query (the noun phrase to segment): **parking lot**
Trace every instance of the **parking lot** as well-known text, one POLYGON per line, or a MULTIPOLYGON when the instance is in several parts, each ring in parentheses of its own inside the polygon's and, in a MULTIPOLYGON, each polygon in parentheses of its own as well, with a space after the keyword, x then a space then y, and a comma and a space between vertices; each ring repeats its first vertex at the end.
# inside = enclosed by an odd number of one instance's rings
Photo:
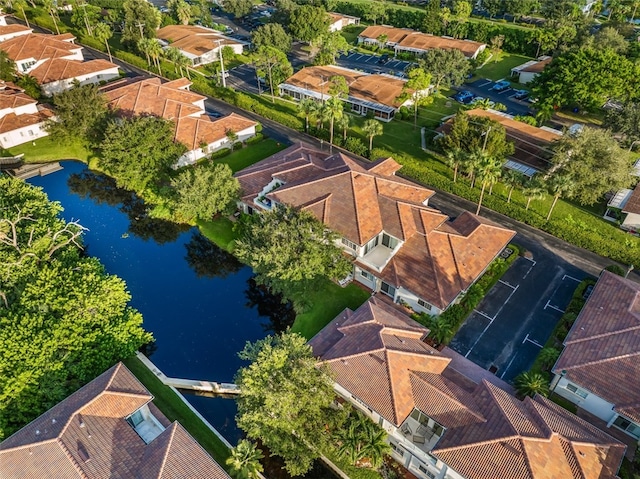
POLYGON ((494 102, 503 104, 507 108, 506 113, 514 116, 519 115, 529 115, 529 102, 514 99, 517 88, 509 88, 500 92, 491 89, 496 82, 486 79, 480 79, 471 83, 460 86, 455 90, 468 90, 476 96, 487 98, 494 102))
POLYGON ((240 91, 256 94, 262 93, 264 88, 268 89, 268 84, 266 87, 263 85, 259 85, 255 68, 249 65, 245 64, 237 67, 233 68, 228 71, 229 75, 226 79, 227 87, 240 91))
POLYGON ((504 380, 510 381, 521 372, 528 370, 539 352, 548 339, 563 313, 580 281, 586 277, 585 273, 567 263, 556 261, 552 255, 544 254, 538 258, 530 259, 519 257, 501 279, 491 290, 459 330, 449 346, 460 354, 504 380))
POLYGON ((381 56, 370 54, 364 54, 356 52, 351 52, 341 56, 337 59, 336 64, 346 68, 361 70, 368 73, 384 73, 399 76, 403 75, 406 70, 412 63, 410 62, 398 60, 390 56, 387 61, 379 64, 381 56))

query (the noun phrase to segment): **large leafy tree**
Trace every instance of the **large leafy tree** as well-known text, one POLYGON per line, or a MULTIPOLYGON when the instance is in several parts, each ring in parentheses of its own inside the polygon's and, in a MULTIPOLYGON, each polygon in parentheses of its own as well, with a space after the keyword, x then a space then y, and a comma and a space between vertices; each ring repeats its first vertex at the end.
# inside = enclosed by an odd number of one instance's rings
POLYGON ((101 148, 102 156, 100 165, 116 179, 118 186, 138 191, 154 185, 167 174, 178 159, 186 150, 185 145, 173 142, 174 132, 174 126, 172 122, 160 118, 149 116, 125 118, 110 122, 105 131, 101 148))
POLYGON ((210 220, 214 215, 224 212, 229 212, 234 208, 239 195, 239 184, 228 165, 209 162, 203 165, 184 168, 176 178, 172 179, 171 183, 176 193, 176 212, 183 218, 187 220, 210 220))
POLYGON ((329 230, 309 212, 298 210, 289 206, 278 205, 271 211, 249 216, 241 226, 239 238, 236 242, 234 252, 242 261, 252 266, 260 281, 269 284, 275 281, 310 281, 325 277, 336 279, 345 277, 351 271, 351 265, 344 257, 341 250, 333 244, 339 236, 329 230))
POLYGON ((257 27, 252 33, 252 43, 254 47, 258 49, 261 47, 272 47, 286 53, 291 50, 291 38, 280 24, 276 23, 270 23, 257 27))
POLYGON ((244 439, 239 441, 237 446, 231 449, 231 454, 225 463, 230 466, 232 472, 237 479, 258 479, 263 469, 263 467, 260 461, 264 456, 260 450, 256 447, 255 443, 244 439))
POLYGON ((423 69, 419 67, 415 67, 410 70, 407 75, 408 79, 403 88, 402 94, 400 98, 404 100, 410 100, 414 111, 414 129, 416 128, 417 124, 418 111, 419 107, 428 105, 433 102, 433 97, 429 96, 429 88, 431 84, 431 75, 423 69))
POLYGON ((130 296, 123 281, 106 273, 99 261, 81 254, 83 228, 77 222, 67 223, 59 218, 60 205, 49 201, 42 191, 22 181, 0 176, 0 439, 15 431, 119 360, 130 356, 143 344, 152 339, 141 327, 143 317, 128 305, 130 296))
POLYGON ((8 55, 4 50, 0 50, 0 80, 7 81, 15 81, 15 63, 10 59, 8 55))
POLYGON ((122 36, 122 42, 128 45, 136 45, 139 39, 143 37, 148 38, 154 38, 156 29, 159 27, 161 20, 161 13, 150 3, 145 0, 125 0, 122 5, 124 20, 124 26, 122 36))
POLYGON ((514 144, 506 138, 506 129, 497 122, 489 118, 469 115, 469 114, 461 110, 453 120, 449 133, 442 138, 441 144, 445 151, 454 150, 459 150, 463 152, 470 153, 476 152, 480 150, 484 151, 489 156, 500 159, 504 159, 514 153, 514 144))
POLYGON ((427 72, 431 74, 435 89, 444 88, 448 88, 461 85, 464 81, 470 69, 470 63, 461 51, 454 49, 448 50, 435 48, 428 50, 419 61, 420 67, 427 72))
POLYGON ((631 143, 640 139, 640 103, 636 102, 627 102, 620 110, 614 109, 607 112, 605 119, 604 126, 621 135, 627 142, 631 143))
POLYGON ((423 22, 423 31, 436 35, 440 35, 442 32, 441 9, 441 4, 440 0, 429 0, 425 6, 425 14, 423 22))
POLYGON ((622 189, 631 185, 633 164, 629 154, 619 146, 617 142, 607 130, 584 127, 578 134, 566 134, 556 143, 554 155, 552 159, 553 165, 549 172, 549 176, 562 175, 564 183, 569 182, 573 185, 570 189, 564 189, 561 195, 575 200, 582 204, 592 204, 596 202, 608 191, 622 189))
POLYGON ((54 95, 53 102, 56 109, 56 119, 45 124, 49 133, 61 142, 69 142, 75 140, 79 140, 86 143, 98 142, 108 116, 108 111, 106 99, 95 84, 81 85, 77 82, 73 88, 54 95))
POLYGON ((638 69, 631 61, 609 49, 580 48, 571 50, 555 58, 532 83, 533 96, 539 99, 538 106, 541 110, 575 105, 590 110, 599 109, 610 98, 624 99, 637 97, 638 69))
POLYGON ((230 13, 236 18, 242 18, 248 15, 252 11, 253 7, 253 2, 250 0, 223 0, 223 7, 224 11, 230 13))
POLYGON ((294 9, 290 15, 289 29, 293 37, 298 40, 305 42, 311 42, 328 31, 330 20, 328 15, 325 9, 321 7, 317 7, 309 5, 304 5, 294 9))
POLYGON ((272 101, 275 102, 275 97, 274 86, 277 86, 293 74, 293 69, 285 53, 273 47, 263 46, 258 49, 251 57, 253 63, 259 76, 265 78, 269 85, 272 101))
POLYGON ((314 59, 314 64, 319 65, 325 65, 334 64, 339 53, 344 53, 348 51, 349 45, 343 35, 339 31, 331 32, 328 31, 316 37, 311 43, 312 47, 317 53, 314 59))
POLYGON ((258 439, 274 454, 283 458, 286 470, 292 475, 300 475, 308 471, 321 450, 329 444, 331 437, 326 431, 342 418, 336 418, 340 413, 330 407, 335 396, 332 386, 332 380, 325 367, 317 367, 311 348, 303 337, 297 334, 287 332, 277 336, 270 336, 255 343, 248 343, 239 355, 243 359, 250 361, 250 365, 239 370, 235 380, 241 390, 238 402, 237 423, 246 433, 249 438, 258 439))

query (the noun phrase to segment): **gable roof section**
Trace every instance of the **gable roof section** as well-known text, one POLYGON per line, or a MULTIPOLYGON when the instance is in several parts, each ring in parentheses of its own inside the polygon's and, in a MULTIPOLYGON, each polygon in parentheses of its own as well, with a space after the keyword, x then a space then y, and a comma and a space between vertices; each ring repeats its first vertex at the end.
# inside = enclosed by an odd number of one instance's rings
POLYGON ((636 422, 640 422, 640 390, 637 385, 640 374, 640 285, 628 279, 623 278, 607 271, 603 271, 597 283, 564 342, 564 349, 554 367, 554 372, 567 371, 565 378, 583 387, 609 402, 615 405, 614 410, 636 422))
POLYGON ((484 44, 479 42, 436 36, 415 31, 408 34, 398 43, 398 47, 420 50, 438 49, 453 50, 459 50, 467 57, 473 57, 484 44))
POLYGON ((376 40, 382 35, 387 35, 387 42, 394 43, 399 43, 404 37, 413 32, 413 30, 407 29, 403 29, 381 25, 369 26, 359 34, 359 37, 376 40))
POLYGON ((0 110, 20 108, 19 107, 31 104, 35 104, 38 102, 23 92, 25 91, 14 84, 10 82, 5 82, 0 80, 0 110))
POLYGON ((56 58, 47 61, 40 65, 30 72, 30 75, 34 77, 41 85, 63 80, 68 80, 87 75, 96 74, 118 68, 116 64, 110 62, 103 59, 98 59, 86 61, 71 60, 60 58, 56 58))
POLYGON ((0 49, 5 51, 13 61, 18 61, 32 58, 38 61, 43 59, 56 58, 62 58, 73 55, 75 51, 81 50, 81 47, 65 40, 73 39, 73 36, 69 37, 65 35, 53 35, 33 34, 21 35, 10 39, 0 43, 0 49))
POLYGON ((11 35, 11 37, 15 36, 24 35, 32 33, 32 29, 22 25, 18 24, 12 24, 4 25, 0 24, 0 36, 4 36, 11 35))
POLYGON ((168 25, 156 31, 156 37, 164 40, 170 43, 169 46, 179 49, 198 57, 218 48, 218 41, 221 41, 221 45, 237 45, 241 43, 214 30, 196 25, 168 25))
MULTIPOLYGON (((78 478, 174 478, 193 477, 217 479, 228 479, 227 475, 177 423, 166 429, 148 446, 124 419, 152 400, 152 396, 123 364, 119 363, 49 410, 0 444, 0 476, 18 479, 35 477, 78 478)), ((162 424, 167 425, 167 421, 152 404, 150 408, 162 424)))
POLYGON ((636 214, 640 214, 640 188, 637 184, 628 199, 624 205, 622 209, 623 212, 628 213, 636 214))
POLYGON ((176 129, 175 140, 186 145, 189 151, 200 147, 203 143, 210 144, 225 138, 228 131, 238 132, 256 125, 258 123, 233 113, 229 115, 221 118, 213 118, 207 115, 202 115, 198 117, 193 117, 189 116, 180 118, 176 120, 176 129))
POLYGON ((28 113, 17 115, 13 112, 3 116, 0 120, 0 133, 4 133, 26 127, 38 124, 54 117, 54 112, 50 109, 42 105, 37 105, 38 113, 28 113))

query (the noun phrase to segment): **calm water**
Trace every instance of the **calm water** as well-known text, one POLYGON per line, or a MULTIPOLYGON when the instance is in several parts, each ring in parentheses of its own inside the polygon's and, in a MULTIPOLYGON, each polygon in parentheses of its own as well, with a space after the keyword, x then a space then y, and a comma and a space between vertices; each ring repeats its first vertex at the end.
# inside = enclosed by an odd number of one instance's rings
MULTIPOLYGON (((291 323, 293 316, 289 308, 256 286, 252 279, 251 269, 237 262, 233 257, 213 245, 194 228, 181 227, 171 223, 148 218, 143 204, 131 193, 117 189, 110 178, 89 172, 84 164, 73 162, 62 162, 64 170, 28 181, 34 185, 43 187, 51 200, 59 201, 64 208, 63 216, 67 220, 77 220, 89 230, 84 236, 88 254, 100 258, 108 271, 125 279, 132 296, 131 305, 143 313, 145 329, 152 332, 156 341, 147 352, 155 364, 169 376, 225 382, 231 382, 237 369, 244 364, 236 355, 247 341, 254 341, 291 323)), ((235 400, 199 397, 187 395, 187 399, 233 444, 241 435, 235 424, 235 400)))

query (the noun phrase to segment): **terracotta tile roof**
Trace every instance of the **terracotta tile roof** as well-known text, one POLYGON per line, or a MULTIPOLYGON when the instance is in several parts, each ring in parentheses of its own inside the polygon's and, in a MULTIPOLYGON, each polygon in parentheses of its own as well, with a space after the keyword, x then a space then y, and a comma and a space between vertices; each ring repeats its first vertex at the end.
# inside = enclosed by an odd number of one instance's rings
MULTIPOLYGON (((561 133, 533 126, 516 120, 509 115, 491 110, 477 109, 472 109, 467 112, 468 115, 472 116, 489 118, 501 124, 505 128, 508 139, 514 142, 515 152, 511 157, 515 160, 521 163, 532 166, 538 169, 547 169, 550 163, 544 160, 550 159, 551 155, 550 151, 551 143, 557 140, 561 137, 561 133)), ((440 133, 446 134, 450 131, 452 118, 436 129, 440 133)))
POLYGON ((437 49, 454 50, 460 50, 466 57, 473 57, 484 44, 478 42, 467 40, 463 40, 436 36, 419 32, 411 32, 402 39, 398 44, 399 47, 421 50, 437 49))
POLYGON ((344 77, 349 87, 349 96, 365 101, 369 101, 396 108, 401 102, 396 99, 403 93, 403 88, 406 81, 401 79, 392 77, 388 75, 371 74, 334 66, 312 66, 303 68, 287 79, 284 83, 316 92, 316 93, 328 95, 330 76, 340 76, 344 77))
POLYGON ((15 130, 21 128, 41 123, 53 117, 55 113, 50 109, 42 105, 38 105, 38 113, 29 113, 17 115, 14 113, 7 114, 0 119, 0 134, 15 130))
POLYGON ((413 32, 413 30, 407 29, 403 29, 380 25, 375 26, 369 26, 358 35, 363 38, 368 38, 373 40, 377 40, 381 35, 387 35, 387 42, 394 43, 398 43, 405 37, 409 34, 413 32))
POLYGON ((7 25, 0 25, 0 36, 4 36, 18 33, 27 32, 31 33, 33 30, 25 26, 17 24, 11 24, 7 25))
MULTIPOLYGON (((227 475, 178 424, 174 423, 147 445, 125 419, 152 399, 151 395, 123 364, 119 363, 49 410, 0 444, 0 477, 23 478, 48 477, 63 479, 68 478, 181 478, 192 477, 218 479, 228 479, 227 475)), ((166 426, 168 422, 154 406, 152 410, 166 426)))
POLYGON ((29 34, 15 37, 0 43, 0 49, 5 51, 13 61, 18 61, 33 58, 37 61, 49 58, 61 58, 72 55, 76 51, 81 49, 81 47, 65 40, 75 37, 64 35, 56 35, 29 34))
POLYGON ((56 58, 47 61, 35 68, 30 73, 41 85, 63 80, 70 80, 81 76, 95 74, 116 68, 117 69, 117 65, 106 60, 100 59, 85 61, 71 60, 60 58, 56 58))
POLYGON ((8 109, 12 109, 31 104, 35 104, 38 102, 23 92, 24 90, 9 82, 0 81, 0 110, 8 109))
POLYGON ((607 271, 603 271, 594 289, 564 342, 564 349, 553 370, 556 374, 563 370, 567 371, 566 379, 581 386, 605 400, 615 405, 613 410, 636 422, 640 422, 640 389, 637 382, 640 377, 640 285, 628 279, 623 278, 607 271))
POLYGON ((520 70, 522 72, 529 72, 538 73, 542 72, 547 65, 550 64, 553 59, 554 58, 550 57, 543 60, 537 62, 531 65, 520 70))
POLYGON ((257 122, 248 119, 234 113, 229 114, 231 115, 217 119, 204 114, 199 117, 183 117, 176 120, 176 128, 175 141, 185 144, 190 151, 200 147, 202 143, 210 144, 225 138, 228 130, 238 132, 250 127, 257 125, 257 122))
POLYGON ((375 236, 384 231, 405 242, 400 249, 381 272, 372 271, 368 265, 357 259, 357 264, 396 287, 401 285, 441 309, 445 309, 458 294, 470 286, 513 237, 514 232, 467 212, 448 223, 448 216, 423 204, 433 195, 432 191, 394 175, 399 166, 393 159, 385 159, 369 164, 361 164, 341 154, 329 155, 302 145, 295 145, 236 174, 243 192, 243 201, 248 204, 275 178, 284 184, 265 196, 275 201, 309 210, 328 226, 352 242, 362 246, 375 236))
POLYGON ((640 187, 636 186, 623 208, 622 211, 626 213, 640 214, 640 187))
POLYGON ((222 40, 222 45, 238 45, 240 43, 214 30, 207 28, 194 25, 169 25, 159 29, 156 33, 156 37, 164 40, 170 42, 170 46, 184 51, 196 56, 200 56, 218 48, 217 40, 222 40))

